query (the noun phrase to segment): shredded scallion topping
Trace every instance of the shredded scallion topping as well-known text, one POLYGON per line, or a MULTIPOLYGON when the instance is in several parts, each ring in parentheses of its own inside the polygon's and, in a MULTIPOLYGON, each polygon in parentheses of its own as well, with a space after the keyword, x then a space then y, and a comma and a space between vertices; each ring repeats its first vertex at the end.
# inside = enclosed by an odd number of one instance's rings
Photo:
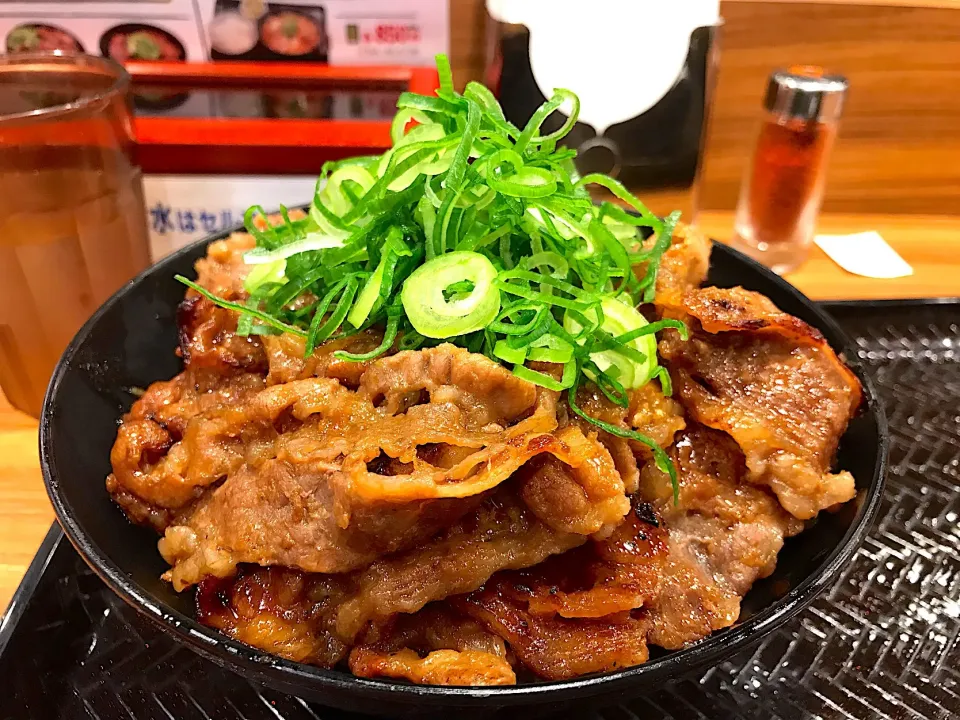
POLYGON ((520 129, 507 120, 492 93, 477 83, 468 83, 463 93, 455 92, 447 58, 438 55, 440 87, 432 97, 403 92, 392 128, 393 147, 381 156, 356 158, 324 164, 307 218, 294 219, 281 207, 280 222, 270 222, 261 206, 249 209, 244 223, 258 245, 245 256, 252 269, 245 286, 250 296, 244 303, 227 302, 181 277, 182 281, 220 305, 241 313, 241 334, 291 332, 305 338, 307 355, 326 340, 346 337, 369 328, 383 328, 383 341, 376 349, 360 355, 338 352, 342 360, 367 361, 395 349, 407 350, 450 342, 509 366, 517 376, 552 390, 566 390, 572 411, 605 432, 645 443, 678 489, 676 471, 665 452, 645 435, 592 418, 577 405, 577 388, 591 382, 615 405, 628 407, 628 391, 657 378, 666 394, 670 393, 669 375, 657 362, 655 333, 670 326, 687 335, 683 323, 667 320, 649 323, 635 308, 652 300, 661 256, 669 246, 679 212, 661 219, 615 179, 594 173, 580 178, 572 165, 576 152, 557 144, 576 123, 580 100, 569 90, 558 90, 520 129), (569 113, 559 130, 544 134, 540 129, 549 116, 566 104, 569 113), (603 187, 628 206, 593 201, 587 189, 591 184, 603 187), (556 363, 555 374, 530 363, 556 363))

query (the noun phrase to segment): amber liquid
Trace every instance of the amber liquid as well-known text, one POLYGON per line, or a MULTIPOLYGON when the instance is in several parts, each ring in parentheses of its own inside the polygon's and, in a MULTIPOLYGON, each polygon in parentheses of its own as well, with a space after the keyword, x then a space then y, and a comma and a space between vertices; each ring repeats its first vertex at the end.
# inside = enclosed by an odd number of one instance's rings
MULTIPOLYGON (((0 123, 0 387, 13 406, 39 417, 45 391, 55 364, 75 333, 103 301, 149 263, 148 244, 140 170, 131 163, 125 143, 101 136, 91 144, 16 144, 7 142, 15 133, 0 123)), ((0 107, 10 113, 11 87, 0 82, 0 107)))

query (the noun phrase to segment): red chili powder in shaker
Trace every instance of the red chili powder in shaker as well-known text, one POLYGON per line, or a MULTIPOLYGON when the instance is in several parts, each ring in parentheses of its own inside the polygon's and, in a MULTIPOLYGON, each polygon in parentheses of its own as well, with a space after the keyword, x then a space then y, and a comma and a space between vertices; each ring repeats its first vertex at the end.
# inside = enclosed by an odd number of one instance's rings
POLYGON ((803 262, 813 238, 817 213, 822 202, 828 159, 836 134, 848 82, 842 76, 825 74, 820 68, 793 67, 788 70, 776 70, 769 78, 763 104, 766 113, 758 135, 756 147, 745 177, 737 207, 733 245, 780 273, 789 271, 803 262))
POLYGON ((754 157, 749 192, 749 205, 755 238, 770 244, 793 240, 805 209, 817 194, 826 170, 826 156, 835 132, 835 126, 814 120, 810 121, 792 118, 785 120, 769 119, 761 127, 754 157))

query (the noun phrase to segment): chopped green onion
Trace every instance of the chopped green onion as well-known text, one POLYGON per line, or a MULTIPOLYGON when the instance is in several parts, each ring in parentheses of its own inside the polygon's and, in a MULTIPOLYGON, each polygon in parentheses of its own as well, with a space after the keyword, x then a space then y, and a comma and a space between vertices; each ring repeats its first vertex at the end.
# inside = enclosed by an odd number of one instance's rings
MULTIPOLYGON (((238 318, 236 334, 240 336, 248 336, 252 334, 262 334, 258 331, 265 329, 271 332, 277 332, 274 328, 270 328, 261 324, 255 324, 253 315, 245 313, 238 318)), ((264 283, 254 289, 243 305, 249 308, 258 309, 264 297, 270 290, 269 283, 264 283)), ((257 269, 269 266, 257 266, 257 269)))
POLYGON ((672 396, 672 380, 667 369, 661 366, 657 368, 656 376, 661 385, 662 391, 665 396, 668 397, 672 396))
POLYGON ((427 337, 444 339, 473 332, 484 328, 493 321, 500 309, 500 295, 495 285, 496 269, 486 257, 478 253, 465 251, 455 251, 430 260, 413 272, 405 281, 401 294, 401 300, 409 321, 418 332, 427 337), (474 289, 465 296, 449 301, 444 298, 443 291, 452 284, 466 280, 474 284, 474 289))
POLYGON ((551 333, 546 333, 530 343, 527 356, 530 361, 547 362, 564 364, 573 359, 575 349, 573 344, 551 333))
POLYGON ((549 310, 538 303, 524 302, 518 302, 504 308, 488 327, 494 332, 509 335, 524 335, 530 332, 543 321, 549 310), (515 316, 531 314, 530 319, 526 321, 506 323, 502 321, 515 316))
MULTIPOLYGON (((602 350, 590 354, 590 358, 602 372, 606 372, 613 367, 617 368, 620 381, 625 389, 635 389, 649 382, 656 372, 656 341, 653 333, 632 335, 649 324, 643 315, 630 305, 612 297, 604 297, 600 306, 604 315, 599 329, 615 336, 619 346, 614 349, 602 350), (621 341, 619 337, 628 338, 621 341)), ((583 327, 570 313, 564 315, 564 328, 573 335, 579 332, 583 327)))
POLYGON ((350 324, 357 328, 361 327, 369 315, 380 295, 385 267, 386 256, 381 261, 372 275, 368 278, 358 296, 356 302, 347 315, 347 319, 350 324))
POLYGON ((516 152, 522 154, 525 150, 542 124, 547 118, 550 115, 561 106, 566 98, 565 95, 559 92, 555 92, 553 96, 545 103, 538 108, 531 117, 518 138, 516 142, 516 152))
POLYGON ((647 222, 659 224, 659 219, 635 196, 631 193, 618 181, 608 176, 596 173, 592 173, 583 177, 576 183, 576 187, 584 187, 589 184, 597 184, 607 189, 622 201, 634 208, 638 213, 640 218, 647 222))
POLYGON ((403 351, 415 350, 423 346, 427 343, 427 338, 426 338, 412 329, 405 332, 398 342, 398 348, 403 351))
POLYGON ((421 123, 431 123, 429 117, 422 112, 418 110, 410 108, 402 108, 396 115, 391 125, 391 140, 395 146, 404 138, 404 134, 407 126, 412 120, 421 123))
POLYGON ((522 364, 526 359, 527 353, 526 348, 512 348, 503 339, 496 342, 493 351, 495 357, 505 362, 518 365, 522 364))
MULTIPOLYGON (((244 215, 244 224, 257 243, 243 258, 251 266, 243 286, 248 295, 242 302, 221 300, 194 284, 189 285, 215 302, 239 314, 238 331, 247 335, 290 332, 306 339, 307 355, 321 343, 378 328, 385 333, 378 347, 366 353, 336 352, 340 360, 362 362, 399 349, 410 350, 450 342, 511 367, 516 375, 550 390, 575 389, 587 381, 614 404, 627 408, 632 390, 657 377, 664 394, 671 394, 670 375, 658 364, 656 334, 670 327, 686 339, 686 327, 673 319, 648 323, 636 305, 653 301, 660 259, 669 247, 678 214, 658 218, 619 182, 597 173, 579 177, 573 163, 577 151, 559 145, 578 121, 579 101, 569 90, 557 89, 521 129, 507 120, 491 91, 473 82, 457 94, 447 57, 437 57, 440 88, 430 97, 402 92, 391 128, 392 147, 382 155, 328 162, 321 168, 307 217, 295 219, 281 206, 278 220, 256 205, 244 215), (618 201, 595 204, 587 190, 593 185, 607 189, 618 201), (554 369, 534 368, 536 363, 552 364, 554 369)), ((662 467, 671 467, 661 448, 653 456, 662 467)))
MULTIPOLYGON (((561 97, 563 101, 569 101, 571 105, 571 110, 567 118, 561 127, 556 131, 544 136, 532 137, 530 142, 534 144, 538 144, 546 142, 555 142, 566 136, 574 127, 579 117, 580 109, 580 104, 579 97, 574 93, 568 90, 562 89, 557 89, 553 92, 561 97)), ((563 106, 558 104, 557 108, 558 110, 563 106)))
POLYGON ((243 259, 246 264, 261 264, 274 263, 304 252, 340 247, 345 243, 340 239, 318 233, 311 233, 302 239, 271 250, 257 248, 244 254, 243 259))
POLYGON ((515 365, 512 372, 518 377, 527 380, 550 390, 561 391, 571 387, 575 381, 576 373, 576 368, 575 363, 571 362, 564 366, 563 375, 559 381, 544 373, 529 368, 523 365, 515 365))
MULTIPOLYGON (((315 314, 307 336, 306 349, 306 355, 310 356, 318 345, 331 337, 341 326, 349 310, 357 291, 358 283, 356 276, 346 278, 340 291, 340 297, 333 311, 325 318, 324 311, 318 310, 315 314)), ((329 306, 339 288, 334 288, 320 303, 329 306)))
POLYGON ((301 329, 283 322, 256 309, 222 299, 218 297, 201 286, 178 274, 174 278, 222 308, 234 311, 242 315, 247 314, 276 329, 293 334, 300 337, 306 337, 306 333, 301 329))
POLYGON ((568 404, 572 411, 583 419, 601 429, 615 436, 636 441, 646 445, 652 452, 656 467, 662 471, 667 473, 672 483, 674 504, 679 504, 679 481, 676 467, 664 450, 650 437, 640 432, 619 427, 593 417, 589 415, 580 408, 576 400, 576 395, 579 388, 579 382, 575 380, 568 390, 568 404))
POLYGON ((653 302, 660 257, 670 245, 674 228, 679 218, 679 212, 675 211, 665 218, 660 228, 650 255, 647 268, 644 276, 639 285, 644 289, 643 302, 653 302))
POLYGON ((453 93, 453 87, 452 72, 448 58, 445 54, 438 54, 436 58, 440 86, 440 90, 446 93, 453 93))
POLYGON ((495 170, 488 170, 487 181, 494 190, 503 194, 521 198, 535 198, 546 197, 554 193, 558 187, 549 170, 533 167, 522 167, 510 176, 503 175, 495 170))
POLYGON ((490 187, 503 194, 523 198, 537 198, 551 196, 557 189, 557 182, 552 172, 542 168, 525 166, 523 159, 517 152, 507 149, 501 149, 492 155, 486 165, 486 180, 490 187), (509 166, 513 172, 507 173, 504 166, 509 166))
POLYGON ((562 280, 567 277, 569 270, 569 264, 562 256, 557 253, 548 251, 542 251, 530 256, 522 258, 520 262, 520 267, 525 270, 538 270, 545 266, 551 269, 550 275, 556 279, 562 280))
POLYGON ((248 293, 253 294, 257 292, 263 285, 275 283, 283 283, 285 280, 286 260, 282 258, 269 263, 258 264, 250 271, 244 280, 244 288, 248 293))
POLYGON ((380 262, 361 290, 354 305, 348 314, 347 319, 350 324, 357 328, 361 327, 367 319, 377 302, 383 300, 386 295, 384 286, 385 276, 392 275, 392 270, 397 263, 401 254, 410 256, 410 251, 403 245, 399 228, 393 227, 388 235, 380 262), (398 246, 403 249, 397 251, 398 246))
POLYGON ((393 345, 398 334, 400 316, 399 312, 389 313, 383 338, 378 347, 366 353, 355 354, 344 351, 334 351, 334 357, 345 361, 360 362, 371 360, 381 356, 387 352, 393 345))

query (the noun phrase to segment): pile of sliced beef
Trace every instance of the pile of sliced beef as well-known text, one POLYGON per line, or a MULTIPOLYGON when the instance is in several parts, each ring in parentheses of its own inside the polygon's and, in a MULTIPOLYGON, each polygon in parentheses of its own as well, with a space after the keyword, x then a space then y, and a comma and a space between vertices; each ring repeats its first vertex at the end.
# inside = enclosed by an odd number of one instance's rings
MULTIPOLYGON (((339 360, 334 351, 366 352, 380 343, 372 331, 327 344, 306 360, 302 341, 292 335, 239 337, 235 315, 190 292, 178 315, 183 373, 152 385, 123 419, 112 453, 107 489, 130 519, 160 532, 159 550, 171 567, 164 577, 179 591, 195 586, 199 619, 238 640, 295 661, 430 684, 511 684, 526 676, 561 679, 643 663, 650 644, 676 649, 736 622, 742 598, 756 580, 771 574, 785 539, 802 531, 805 521, 855 495, 852 476, 830 471, 837 444, 860 401, 859 383, 816 330, 779 310, 764 296, 741 289, 702 288, 710 248, 703 238, 684 227, 661 263, 654 314, 687 322, 690 340, 669 329, 659 347, 672 379, 673 398, 666 398, 655 381, 632 393, 629 408, 619 408, 585 386, 580 392, 581 407, 610 423, 643 432, 667 449, 679 473, 679 496, 646 447, 603 432, 572 414, 559 394, 533 386, 487 358, 450 345, 392 354, 363 364, 339 360)), ((197 266, 199 284, 228 299, 243 299, 243 252, 253 245, 240 235, 213 244, 197 266)))

